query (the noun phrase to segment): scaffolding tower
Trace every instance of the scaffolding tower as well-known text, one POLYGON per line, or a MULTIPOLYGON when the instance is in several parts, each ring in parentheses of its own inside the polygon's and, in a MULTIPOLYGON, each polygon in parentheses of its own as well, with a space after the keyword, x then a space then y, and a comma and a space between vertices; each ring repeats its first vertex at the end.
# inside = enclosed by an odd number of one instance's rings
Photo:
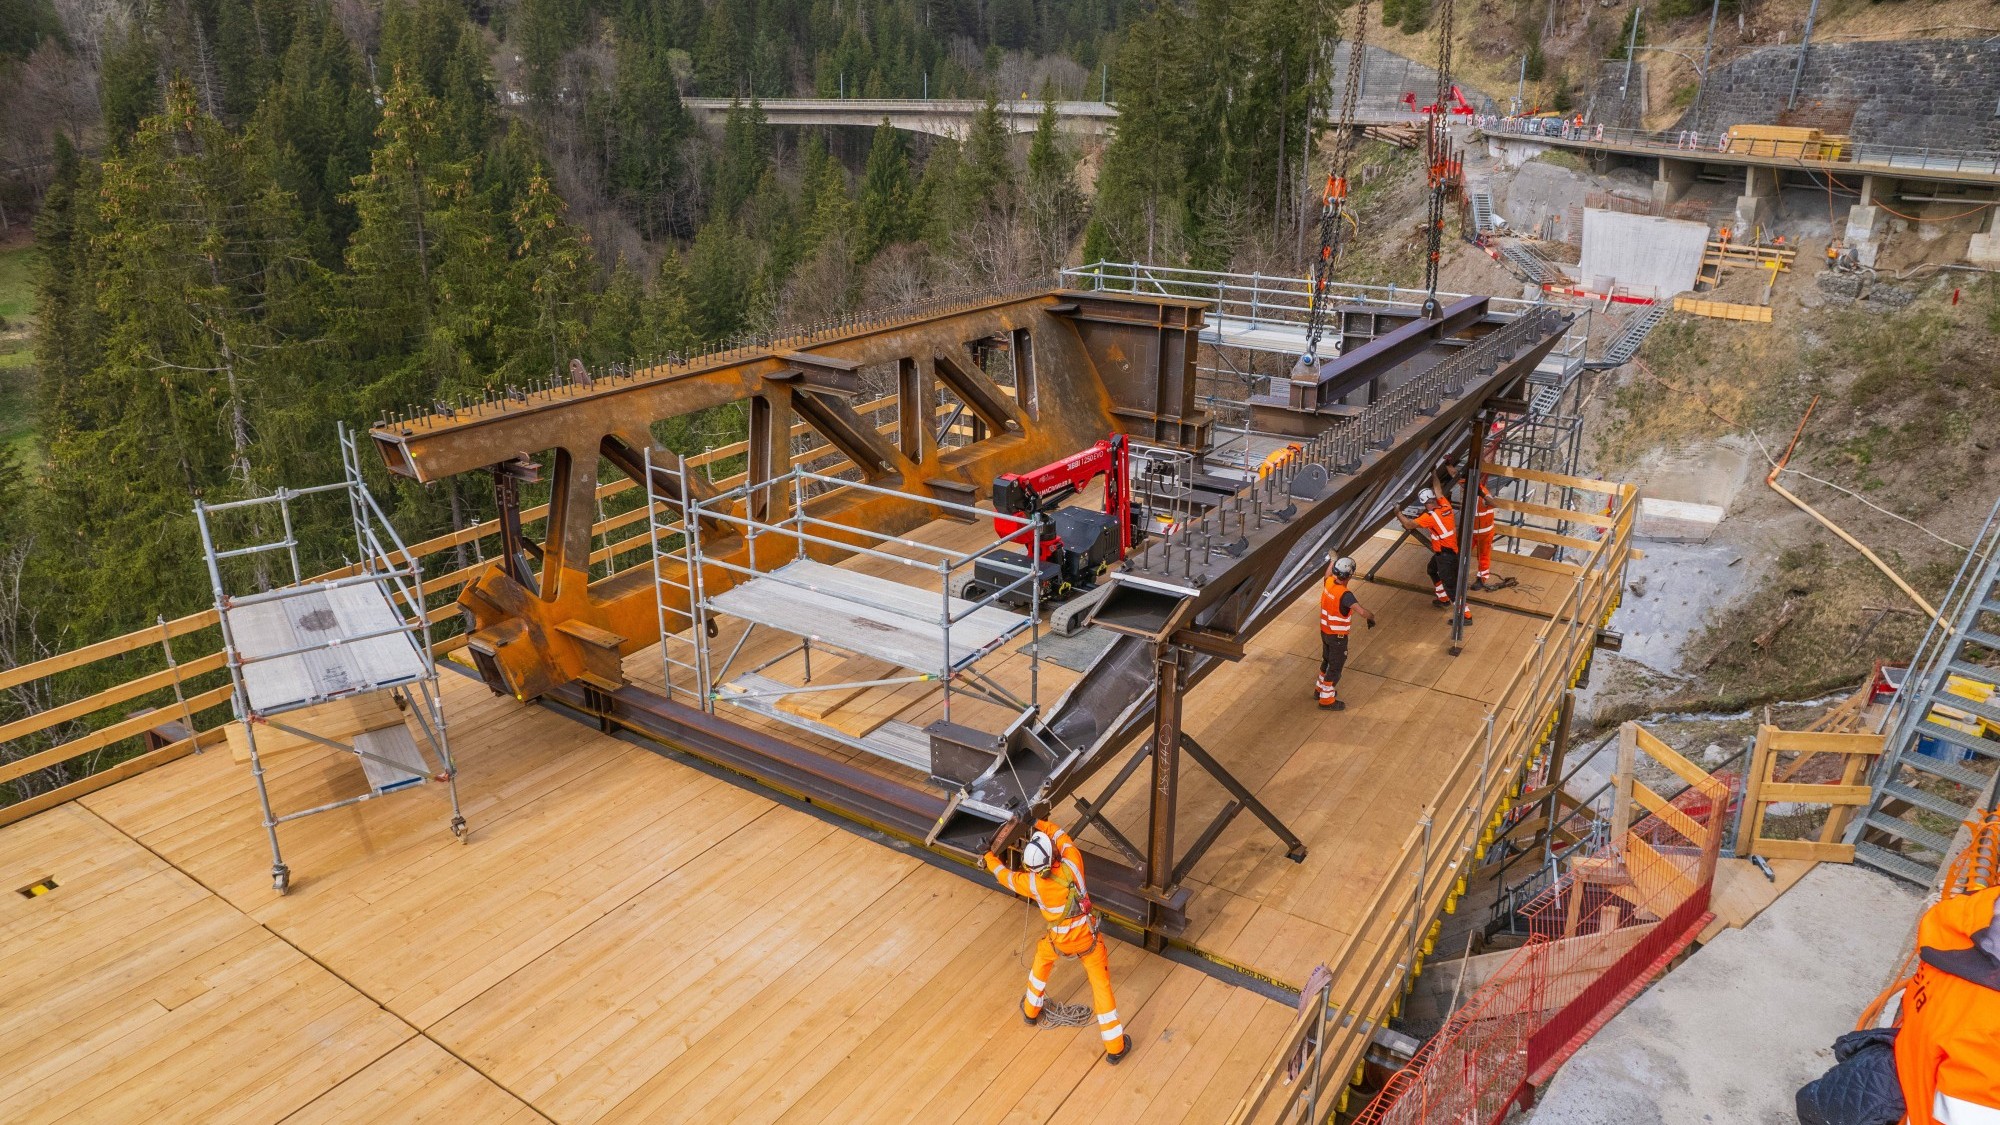
POLYGON ((422 570, 380 508, 363 481, 354 433, 342 425, 338 434, 344 475, 341 482, 218 504, 196 502, 195 509, 233 688, 232 705, 256 787, 271 848, 274 891, 285 894, 291 874, 282 857, 277 825, 420 786, 426 780, 444 784, 451 798, 450 831, 463 843, 469 830, 461 812, 423 592, 422 570), (317 746, 353 755, 362 769, 367 791, 306 809, 279 813, 273 806, 262 757, 283 748, 317 746), (333 493, 345 494, 358 562, 344 576, 307 582, 301 572, 292 502, 333 493), (247 518, 252 540, 262 537, 270 508, 277 511, 281 538, 225 548, 225 513, 247 518), (235 594, 225 573, 238 558, 255 561, 254 593, 235 594), (267 589, 263 568, 272 553, 282 553, 290 570, 291 584, 267 589))
MULTIPOLYGON (((813 515, 809 498, 838 488, 906 497, 905 493, 801 469, 702 498, 690 494, 685 461, 661 465, 648 450, 644 462, 666 694, 711 713, 720 702, 925 772, 934 772, 930 737, 924 729, 892 719, 858 734, 788 701, 815 694, 830 700, 918 683, 939 685, 943 722, 951 722, 955 699, 972 698, 1017 715, 1031 714, 1039 707, 1041 584, 1030 567, 1007 558, 1040 558, 1044 534, 1034 520, 970 550, 959 550, 813 515), (1028 680, 1025 699, 996 681, 980 663, 1025 633, 1028 680), (736 662, 757 630, 791 638, 782 649, 739 672, 736 662), (1015 576, 979 599, 956 596, 977 564, 1015 576), (869 559, 912 578, 910 583, 829 564, 829 559, 869 559), (795 656, 800 658, 802 684, 764 674, 795 656), (725 653, 717 653, 721 621, 733 619, 743 625, 725 653), (857 666, 894 669, 856 679, 850 672, 857 666)), ((944 500, 929 500, 937 518, 971 522, 992 519, 993 512, 944 500)))

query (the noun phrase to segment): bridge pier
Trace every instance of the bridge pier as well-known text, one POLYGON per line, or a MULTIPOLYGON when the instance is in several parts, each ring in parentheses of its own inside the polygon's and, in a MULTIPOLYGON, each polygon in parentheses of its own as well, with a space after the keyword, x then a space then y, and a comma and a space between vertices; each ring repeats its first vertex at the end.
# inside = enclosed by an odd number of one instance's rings
POLYGON ((1745 192, 1738 197, 1736 208, 1737 229, 1747 236, 1759 227, 1771 224, 1777 217, 1780 172, 1777 168, 1748 165, 1745 169, 1745 192))
POLYGON ((1659 157, 1657 174, 1652 189, 1653 203, 1656 211, 1663 211, 1665 207, 1683 198, 1692 189, 1700 169, 1700 162, 1659 157))
POLYGON ((1875 194, 1881 186, 1876 176, 1866 175, 1861 178, 1860 197, 1848 213, 1843 241, 1853 252, 1857 263, 1873 267, 1880 249, 1878 240, 1887 217, 1886 213, 1874 204, 1875 194))

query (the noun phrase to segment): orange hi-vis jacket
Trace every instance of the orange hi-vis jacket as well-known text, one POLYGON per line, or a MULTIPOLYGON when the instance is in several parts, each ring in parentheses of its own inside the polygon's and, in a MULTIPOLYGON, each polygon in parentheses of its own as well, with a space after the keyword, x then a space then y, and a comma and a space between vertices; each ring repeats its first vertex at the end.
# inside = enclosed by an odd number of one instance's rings
MULTIPOLYGON (((1479 501, 1476 507, 1473 530, 1475 535, 1490 535, 1494 533, 1496 510, 1490 502, 1490 494, 1482 480, 1479 501)), ((1438 500, 1438 508, 1455 522, 1457 509, 1450 499, 1440 496, 1438 500)))
POLYGON ((1895 1043, 1895 1058, 1909 1125, 1993 1125, 2000 1122, 2000 885, 1967 895, 1946 898, 1929 909, 1919 923, 1917 941, 1921 964, 1904 993, 1900 1028, 1895 1043))
POLYGON ((1435 509, 1427 511, 1415 521, 1429 536, 1431 549, 1435 552, 1456 549, 1456 527, 1453 512, 1441 505, 1435 509))
POLYGON ((1489 536, 1494 534, 1496 510, 1491 501, 1491 496, 1482 479, 1479 490, 1478 502, 1475 507, 1475 515, 1473 531, 1476 536, 1489 536))
POLYGON ((1351 628, 1351 613, 1343 611, 1342 606, 1350 592, 1348 586, 1336 577, 1329 575, 1324 581, 1320 604, 1320 627, 1322 633, 1341 636, 1349 635, 1351 628))
POLYGON ((1032 901, 1041 912, 1057 951, 1067 955, 1078 956, 1090 951, 1098 939, 1097 921, 1083 877, 1081 853, 1067 833, 1051 822, 1037 820, 1034 827, 1047 834, 1056 845, 1057 860, 1047 875, 1012 870, 990 852, 985 855, 985 867, 1003 887, 1032 901))

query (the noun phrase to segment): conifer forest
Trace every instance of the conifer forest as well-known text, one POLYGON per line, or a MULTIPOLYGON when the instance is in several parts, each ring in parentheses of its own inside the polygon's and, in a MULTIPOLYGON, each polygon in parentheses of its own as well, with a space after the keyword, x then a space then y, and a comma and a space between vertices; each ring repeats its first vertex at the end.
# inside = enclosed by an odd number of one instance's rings
MULTIPOLYGON (((15 665, 210 604, 191 506, 339 479, 335 425, 364 426, 390 411, 442 403, 664 354, 693 354, 730 337, 969 288, 1048 281, 1065 265, 1124 257, 1222 267, 1264 254, 1294 261, 1312 199, 1307 114, 1322 115, 1340 12, 1326 0, 72 0, 0 0, 0 158, 8 169, 0 199, 17 242, 31 219, 34 334, 27 390, 6 400, 8 441, 0 445, 0 661, 15 665), (890 129, 772 127, 759 99, 802 96, 974 98, 987 104, 962 142, 890 129), (1032 133, 1011 133, 995 106, 1024 98, 1112 100, 1121 114, 1113 139, 1073 137, 1047 112, 1032 133), (692 96, 733 99, 725 121, 701 121, 682 101, 692 96)), ((377 491, 411 540, 491 518, 491 496, 391 481, 372 466, 377 491)), ((342 512, 297 528, 308 573, 342 564, 342 512)), ((726 416, 658 435, 684 454, 733 441, 726 416)))

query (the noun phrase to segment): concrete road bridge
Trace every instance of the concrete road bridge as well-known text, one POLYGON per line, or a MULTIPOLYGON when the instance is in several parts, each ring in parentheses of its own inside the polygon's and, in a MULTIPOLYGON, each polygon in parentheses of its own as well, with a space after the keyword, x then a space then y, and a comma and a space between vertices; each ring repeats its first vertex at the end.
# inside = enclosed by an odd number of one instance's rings
MULTIPOLYGON (((757 101, 770 125, 841 125, 873 128, 886 119, 893 128, 963 140, 985 102, 977 99, 772 98, 757 101)), ((1119 110, 1107 101, 1054 101, 1060 131, 1084 136, 1105 136, 1111 134, 1119 110)), ((1038 99, 1018 99, 996 103, 1002 123, 1010 132, 1025 133, 1034 131, 1047 103, 1038 99)), ((1391 108, 1364 107, 1359 125, 1417 124, 1421 118, 1398 105, 1391 108)), ((705 121, 720 122, 736 99, 684 97, 683 104, 705 121)))
MULTIPOLYGON (((773 98, 757 102, 769 123, 776 125, 836 125, 874 127, 886 120, 897 129, 963 140, 985 101, 972 99, 773 98)), ((1114 105, 1099 101, 1056 101, 1058 128, 1067 133, 1095 136, 1108 135, 1118 113, 1114 105)), ((1015 133, 1033 132, 1046 106, 1040 99, 1020 99, 996 103, 1004 127, 1015 133)), ((684 98, 682 103, 702 119, 719 122, 737 101, 729 98, 684 98)))
POLYGON ((1950 223, 1972 231, 1966 260, 1978 265, 2000 265, 2000 152, 1890 146, 1868 142, 1847 144, 1830 159, 1800 154, 1797 143, 1736 140, 1712 133, 1651 133, 1638 130, 1569 125, 1553 119, 1527 118, 1484 123, 1481 127, 1495 155, 1513 164, 1553 147, 1587 153, 1601 170, 1607 161, 1633 161, 1654 167, 1653 202, 1656 213, 1663 213, 1691 190, 1698 179, 1738 180, 1742 185, 1735 210, 1735 228, 1747 232, 1775 221, 1780 192, 1802 186, 1853 201, 1840 236, 1864 265, 1873 265, 1885 227, 1892 217, 1924 223, 1950 223))

